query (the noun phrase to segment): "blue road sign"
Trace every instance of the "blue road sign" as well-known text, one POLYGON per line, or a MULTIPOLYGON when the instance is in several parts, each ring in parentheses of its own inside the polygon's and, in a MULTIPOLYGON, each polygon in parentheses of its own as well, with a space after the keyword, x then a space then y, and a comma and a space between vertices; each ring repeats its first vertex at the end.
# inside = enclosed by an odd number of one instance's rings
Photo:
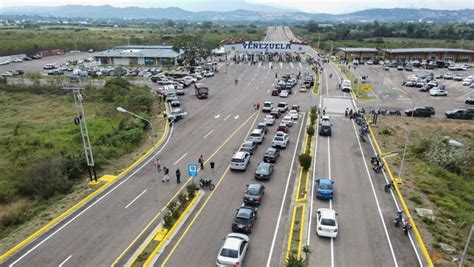
POLYGON ((198 165, 196 164, 189 164, 188 167, 188 175, 192 177, 198 176, 198 165))

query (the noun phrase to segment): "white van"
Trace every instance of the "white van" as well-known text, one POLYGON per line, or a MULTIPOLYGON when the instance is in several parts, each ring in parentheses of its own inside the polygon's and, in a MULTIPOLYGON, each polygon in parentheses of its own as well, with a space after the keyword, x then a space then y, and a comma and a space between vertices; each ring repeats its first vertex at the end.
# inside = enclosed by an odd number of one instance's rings
POLYGON ((248 164, 250 159, 250 154, 247 152, 241 151, 239 151, 234 154, 230 163, 230 169, 233 170, 246 170, 248 164))
POLYGON ((258 144, 261 144, 263 141, 265 133, 264 132, 262 129, 253 129, 251 133, 249 139, 254 141, 258 144))
POLYGON ((351 81, 349 80, 343 80, 341 87, 341 90, 344 92, 350 92, 352 90, 351 85, 351 81))

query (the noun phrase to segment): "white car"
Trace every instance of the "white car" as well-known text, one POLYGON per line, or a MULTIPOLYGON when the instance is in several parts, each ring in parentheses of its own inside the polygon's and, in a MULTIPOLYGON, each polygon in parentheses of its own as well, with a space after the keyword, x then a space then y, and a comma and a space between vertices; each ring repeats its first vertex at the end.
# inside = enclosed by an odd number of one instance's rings
POLYGON ((446 79, 453 79, 453 74, 451 73, 447 73, 443 75, 443 78, 446 79))
POLYGON ((289 94, 288 95, 288 91, 284 90, 282 90, 279 95, 279 96, 283 98, 287 98, 289 94))
POLYGON ((324 122, 328 125, 332 126, 332 124, 330 120, 329 116, 322 116, 320 120, 319 125, 320 125, 324 122))
POLYGON ((287 116, 290 116, 293 120, 297 120, 299 119, 299 115, 297 111, 295 110, 290 110, 287 116))
POLYGON ((458 81, 462 81, 463 79, 462 75, 458 74, 456 74, 455 76, 454 74, 453 80, 458 81))
POLYGON ((216 261, 216 266, 242 266, 249 246, 249 238, 246 234, 233 233, 229 233, 224 240, 224 243, 220 249, 216 261))
POLYGON ((23 60, 19 58, 15 58, 15 59, 11 61, 15 63, 19 63, 23 62, 23 60))
POLYGON ((368 65, 373 65, 373 61, 371 60, 369 60, 365 63, 368 65))
POLYGON ((286 112, 288 109, 288 104, 285 102, 279 102, 277 105, 277 109, 282 113, 286 112))
POLYGON ((271 115, 266 115, 264 119, 264 123, 267 125, 273 125, 275 122, 275 118, 271 115))
POLYGON ((13 76, 13 73, 11 71, 7 71, 3 73, 2 76, 5 77, 13 76))
POLYGON ((430 89, 430 91, 429 91, 431 96, 447 96, 447 91, 438 87, 433 87, 435 88, 430 89))
POLYGON ((214 72, 212 71, 206 71, 208 72, 204 72, 204 77, 210 77, 214 76, 214 72))
POLYGON ((275 134, 275 135, 272 141, 272 147, 277 148, 286 148, 289 142, 289 135, 283 132, 279 131, 275 134))
POLYGON ((199 80, 203 78, 202 74, 199 72, 194 72, 196 73, 192 74, 195 78, 199 80))
POLYGON ((449 65, 448 68, 448 70, 452 70, 453 71, 457 70, 457 67, 454 65, 449 65))
POLYGON ((287 115, 285 115, 282 120, 281 122, 286 124, 289 128, 290 127, 293 125, 293 120, 291 116, 287 115))
POLYGON ((320 236, 325 237, 336 238, 338 233, 338 227, 337 214, 334 209, 321 208, 317 210, 317 222, 316 226, 317 234, 320 236))
POLYGON ((262 112, 271 112, 272 108, 273 110, 273 106, 272 102, 268 101, 266 101, 263 103, 262 112))
POLYGON ((191 83, 195 83, 197 82, 197 78, 190 76, 186 76, 182 78, 184 79, 183 80, 187 81, 191 83))

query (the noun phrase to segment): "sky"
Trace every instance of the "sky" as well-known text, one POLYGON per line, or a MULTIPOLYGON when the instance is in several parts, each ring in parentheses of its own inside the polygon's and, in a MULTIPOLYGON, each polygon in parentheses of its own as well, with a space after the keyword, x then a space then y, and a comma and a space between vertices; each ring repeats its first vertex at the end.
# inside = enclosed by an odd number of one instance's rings
POLYGON ((325 13, 338 14, 352 12, 372 8, 393 8, 397 7, 404 8, 417 8, 446 9, 450 10, 457 9, 474 8, 474 0, 354 0, 262 0, 113 0, 57 0, 53 1, 41 0, 0 0, 0 7, 35 5, 47 6, 56 5, 76 4, 87 5, 104 5, 106 4, 118 7, 136 6, 139 7, 180 7, 187 10, 194 11, 200 11, 204 10, 217 11, 222 10, 222 4, 232 2, 233 4, 229 4, 232 8, 238 6, 245 6, 245 2, 253 4, 262 4, 314 13, 325 13))

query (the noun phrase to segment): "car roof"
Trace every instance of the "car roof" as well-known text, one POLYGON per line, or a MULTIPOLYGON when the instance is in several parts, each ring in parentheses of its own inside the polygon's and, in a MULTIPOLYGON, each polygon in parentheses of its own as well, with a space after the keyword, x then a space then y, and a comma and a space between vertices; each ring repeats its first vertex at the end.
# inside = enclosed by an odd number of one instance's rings
POLYGON ((223 248, 235 250, 239 250, 241 244, 243 240, 240 238, 236 236, 232 236, 228 235, 224 243, 223 248))
POLYGON ((276 148, 270 147, 269 148, 268 147, 266 151, 271 151, 275 152, 278 150, 276 148))
POLYGON ((263 130, 261 129, 253 129, 251 133, 258 133, 259 134, 263 132, 263 130))
POLYGON ((249 184, 247 188, 248 190, 251 189, 260 189, 264 186, 263 185, 255 183, 251 184, 249 184))
POLYGON ((259 166, 263 166, 267 167, 271 166, 271 163, 263 162, 263 161, 259 163, 259 166))
POLYGON ((319 184, 332 184, 332 181, 326 178, 323 178, 319 179, 319 184))
POLYGON ((249 153, 244 151, 243 151, 239 151, 235 153, 233 157, 234 158, 242 158, 247 154, 249 153))
POLYGON ((319 212, 321 217, 324 218, 331 219, 335 220, 336 218, 336 214, 335 210, 331 209, 323 208, 321 208, 317 210, 319 212))
POLYGON ((266 115, 265 118, 275 118, 271 115, 266 115))
POLYGON ((254 213, 256 211, 253 208, 245 206, 241 207, 238 210, 236 217, 245 218, 250 218, 250 215, 254 213))

